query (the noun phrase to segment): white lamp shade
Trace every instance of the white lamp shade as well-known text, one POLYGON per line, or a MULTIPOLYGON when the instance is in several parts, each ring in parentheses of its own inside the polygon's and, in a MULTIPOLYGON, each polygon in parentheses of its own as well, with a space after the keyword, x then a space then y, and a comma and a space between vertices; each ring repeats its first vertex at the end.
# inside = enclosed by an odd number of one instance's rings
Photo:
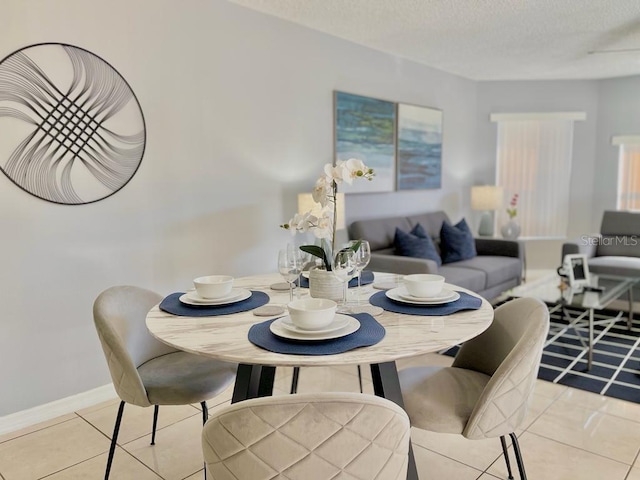
POLYGON ((473 210, 492 211, 499 209, 503 204, 503 191, 502 187, 496 186, 485 185, 483 186, 473 186, 471 189, 471 207, 473 210))
MULTIPOLYGON (((314 201, 311 193, 300 193, 298 196, 298 213, 302 214, 311 211, 314 215, 319 216, 322 209, 321 205, 314 201)), ((337 193, 336 204, 337 217, 335 222, 336 226, 336 230, 341 230, 346 228, 345 217, 345 200, 344 193, 337 193)))

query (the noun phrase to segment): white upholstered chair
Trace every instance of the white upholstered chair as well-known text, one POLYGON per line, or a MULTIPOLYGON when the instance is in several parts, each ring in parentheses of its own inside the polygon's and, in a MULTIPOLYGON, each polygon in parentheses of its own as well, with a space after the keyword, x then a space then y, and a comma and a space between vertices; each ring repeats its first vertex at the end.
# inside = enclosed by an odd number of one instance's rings
POLYGON ((545 304, 532 298, 520 298, 508 302, 496 308, 494 321, 486 331, 462 345, 451 367, 412 367, 398 372, 405 406, 413 427, 435 432, 460 434, 469 439, 500 438, 510 480, 513 478, 505 438, 506 434, 511 437, 521 480, 527 480, 521 453, 515 432, 525 418, 536 380, 543 348, 549 326, 549 313, 545 304))
POLYGON ((258 398, 236 403, 213 414, 203 429, 202 437, 203 453, 209 474, 215 480, 262 480, 266 479, 317 480, 337 479, 348 480, 405 480, 407 473, 410 427, 406 412, 391 401, 370 395, 354 393, 316 393, 258 398))
POLYGON ((204 423, 208 419, 208 413, 206 401, 220 393, 234 380, 237 365, 209 359, 177 350, 162 343, 150 335, 145 324, 146 313, 163 299, 159 294, 134 286, 115 286, 104 291, 95 300, 93 309, 94 321, 115 389, 121 400, 114 429, 104 480, 109 478, 110 471, 125 403, 146 407, 154 405, 154 413, 151 444, 155 444, 155 437, 159 405, 181 405, 201 403, 204 423))

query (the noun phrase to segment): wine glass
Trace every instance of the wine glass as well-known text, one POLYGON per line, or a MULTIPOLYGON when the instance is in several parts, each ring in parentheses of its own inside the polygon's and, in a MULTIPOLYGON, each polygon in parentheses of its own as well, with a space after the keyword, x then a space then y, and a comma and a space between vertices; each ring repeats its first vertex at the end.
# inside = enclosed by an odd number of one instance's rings
POLYGON ((368 241, 364 240, 353 240, 349 242, 349 247, 354 247, 359 241, 360 243, 359 248, 355 251, 356 269, 356 273, 358 280, 358 285, 357 304, 360 305, 361 285, 361 275, 364 269, 369 263, 371 258, 371 254, 370 245, 368 241))
POLYGON ((348 282, 352 279, 356 272, 356 265, 355 252, 350 248, 344 248, 337 252, 334 258, 332 272, 337 279, 344 284, 343 291, 343 298, 341 310, 343 312, 347 311, 347 296, 348 282))
POLYGON ((293 245, 288 244, 286 248, 279 251, 278 258, 278 271, 289 284, 290 301, 293 301, 293 285, 299 277, 302 269, 302 257, 298 253, 298 249, 293 245))

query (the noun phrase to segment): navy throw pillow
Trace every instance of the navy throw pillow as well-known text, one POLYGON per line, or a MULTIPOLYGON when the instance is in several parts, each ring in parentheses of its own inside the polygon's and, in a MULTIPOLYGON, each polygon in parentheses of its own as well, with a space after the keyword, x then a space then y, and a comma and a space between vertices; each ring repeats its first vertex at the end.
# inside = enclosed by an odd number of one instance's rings
POLYGON ((464 218, 453 226, 444 221, 440 234, 441 240, 442 260, 445 264, 473 258, 477 255, 475 244, 475 240, 472 233, 464 218))
POLYGON ((435 261, 438 266, 443 263, 431 239, 421 226, 417 233, 425 234, 425 238, 415 234, 414 233, 419 224, 415 226, 411 233, 408 233, 396 228, 394 241, 395 251, 396 255, 428 259, 435 261))

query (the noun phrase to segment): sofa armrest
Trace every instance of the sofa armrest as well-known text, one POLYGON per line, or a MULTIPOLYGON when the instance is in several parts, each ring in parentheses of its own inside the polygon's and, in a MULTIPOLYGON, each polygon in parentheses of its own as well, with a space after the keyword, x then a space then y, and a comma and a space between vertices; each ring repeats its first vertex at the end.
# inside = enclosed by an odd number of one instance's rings
POLYGON ((524 259, 524 247, 520 242, 512 240, 481 238, 476 238, 475 241, 476 248, 478 255, 506 256, 524 259))
POLYGON ((417 258, 388 254, 381 254, 373 252, 371 255, 371 259, 367 268, 374 271, 387 272, 401 274, 428 273, 438 273, 438 266, 435 261, 427 259, 417 258))
POLYGON ((596 249, 600 239, 600 235, 585 235, 577 239, 563 243, 560 262, 563 263, 565 255, 574 254, 582 254, 587 256, 587 258, 593 258, 596 254, 596 249))

